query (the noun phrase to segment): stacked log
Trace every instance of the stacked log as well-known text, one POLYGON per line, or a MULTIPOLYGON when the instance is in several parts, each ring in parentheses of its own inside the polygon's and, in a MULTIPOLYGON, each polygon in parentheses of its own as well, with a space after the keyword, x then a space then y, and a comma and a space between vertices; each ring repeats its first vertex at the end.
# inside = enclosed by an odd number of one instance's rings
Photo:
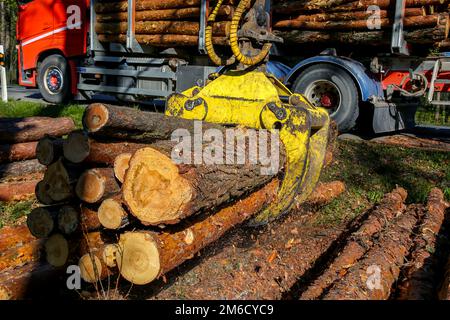
MULTIPOLYGON (((309 43, 343 43, 375 46, 389 44, 391 40, 395 0, 375 0, 347 1, 333 0, 320 2, 312 1, 279 0, 275 2, 273 9, 274 13, 274 20, 273 27, 276 34, 284 39, 286 43, 304 44, 309 43)), ((406 0, 405 19, 404 18, 405 39, 411 44, 424 44, 442 46, 447 42, 450 24, 448 10, 449 0, 406 0)))
MULTIPOLYGON (((148 45, 164 47, 194 46, 198 45, 198 36, 200 29, 200 0, 191 0, 187 1, 177 0, 166 1, 150 0, 136 0, 135 25, 135 36, 137 41, 142 45, 148 45)), ((104 1, 100 1, 95 7, 97 19, 95 27, 100 42, 117 42, 122 43, 126 41, 127 25, 128 16, 127 11, 128 5, 126 1, 121 1, 112 3, 104 1)), ((221 45, 225 45, 227 42, 226 38, 229 34, 232 16, 234 12, 233 1, 225 1, 226 4, 221 7, 218 13, 217 21, 213 26, 213 43, 221 45)))
POLYGON ((0 201, 16 201, 29 199, 33 197, 36 185, 42 177, 45 166, 38 161, 39 156, 36 152, 38 141, 49 135, 57 137, 64 135, 75 129, 74 121, 69 118, 60 118, 30 117, 28 118, 8 118, 0 119, 0 201))

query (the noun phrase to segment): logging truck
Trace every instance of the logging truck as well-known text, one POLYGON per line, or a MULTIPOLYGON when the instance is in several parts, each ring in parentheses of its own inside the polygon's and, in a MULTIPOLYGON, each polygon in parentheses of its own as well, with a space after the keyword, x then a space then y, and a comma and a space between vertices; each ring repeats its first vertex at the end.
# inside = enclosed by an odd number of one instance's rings
MULTIPOLYGON (((112 95, 120 99, 131 101, 165 98, 175 92, 181 92, 195 85, 202 86, 217 68, 210 63, 206 55, 205 32, 209 10, 209 0, 167 1, 142 1, 147 7, 140 5, 138 0, 125 0, 121 2, 106 3, 106 6, 121 6, 120 15, 108 31, 108 16, 100 26, 94 0, 19 0, 19 11, 17 25, 19 84, 28 87, 38 87, 44 99, 53 103, 61 103, 73 97, 91 98, 96 92, 112 95), (173 21, 157 35, 142 35, 144 26, 136 19, 151 15, 152 10, 162 19, 154 27, 161 28, 167 21, 159 12, 177 17, 178 8, 190 8, 184 14, 190 22, 182 22, 178 29, 173 21)), ((348 131, 358 126, 379 133, 402 129, 413 126, 416 107, 425 100, 430 104, 450 105, 449 101, 439 101, 440 93, 450 91, 450 53, 441 52, 429 55, 431 47, 427 47, 428 54, 413 55, 404 32, 405 14, 409 0, 390 0, 388 9, 381 12, 390 16, 390 20, 381 19, 383 30, 389 37, 389 47, 375 47, 360 58, 349 58, 337 54, 346 49, 346 42, 339 44, 339 39, 324 50, 310 42, 308 50, 304 50, 305 46, 287 45, 290 34, 285 32, 278 33, 285 44, 277 43, 272 48, 267 70, 281 80, 291 91, 301 93, 313 104, 327 109, 342 131, 348 131)), ((361 10, 375 10, 369 0, 354 2, 367 5, 361 10)), ((267 0, 264 9, 268 14, 272 13, 271 1, 267 0)), ((448 13, 445 38, 448 34, 448 13)), ((308 39, 302 34, 301 39, 308 39)))

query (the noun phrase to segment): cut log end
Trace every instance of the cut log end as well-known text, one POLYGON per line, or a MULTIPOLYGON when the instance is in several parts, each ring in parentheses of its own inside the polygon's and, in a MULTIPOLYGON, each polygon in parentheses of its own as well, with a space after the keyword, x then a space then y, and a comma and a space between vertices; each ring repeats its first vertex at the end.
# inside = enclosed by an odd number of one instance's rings
POLYGON ((28 228, 33 236, 37 238, 43 238, 48 237, 54 228, 54 221, 52 216, 49 210, 44 208, 40 207, 34 209, 28 214, 27 219, 27 224, 28 228))
POLYGON ((79 179, 76 188, 76 193, 79 198, 84 201, 88 203, 94 203, 100 200, 105 191, 105 181, 103 177, 97 173, 98 172, 94 169, 90 170, 84 172, 79 179))
POLYGON ((117 179, 122 183, 124 182, 125 174, 129 166, 129 162, 131 158, 132 154, 130 153, 119 154, 115 159, 114 164, 114 172, 117 179))
POLYGON ((60 234, 54 234, 46 241, 45 246, 46 256, 47 262, 51 265, 55 267, 60 267, 64 265, 67 261, 69 254, 69 248, 67 240, 60 234))
POLYGON ((35 189, 35 195, 37 200, 41 203, 45 205, 49 205, 53 203, 53 201, 49 195, 48 194, 48 190, 49 188, 46 182, 45 181, 41 181, 37 183, 35 189))
POLYGON ((86 159, 89 156, 90 150, 89 138, 84 132, 80 131, 75 131, 70 133, 67 139, 63 145, 63 151, 64 157, 68 160, 73 163, 80 163, 86 159))
POLYGON ((121 235, 119 242, 120 249, 117 251, 116 258, 118 266, 122 276, 127 280, 135 284, 142 285, 149 283, 159 276, 160 270, 160 258, 158 250, 158 246, 151 234, 147 232, 128 232, 121 235))
POLYGON ((127 213, 122 206, 121 202, 114 199, 105 199, 101 204, 98 210, 98 218, 100 222, 105 228, 110 229, 118 229, 127 224, 127 213))
POLYGON ((69 199, 72 195, 72 188, 69 175, 66 169, 60 160, 47 167, 48 168, 44 179, 45 183, 41 186, 44 187, 42 191, 48 194, 42 198, 50 197, 54 202, 58 202, 63 201, 69 199))
POLYGON ((102 279, 102 272, 104 272, 103 267, 101 261, 97 256, 93 254, 87 253, 80 258, 79 263, 80 272, 81 278, 85 281, 89 283, 94 283, 102 279))
POLYGON ((36 157, 41 164, 44 165, 48 166, 49 165, 54 161, 55 157, 54 139, 53 139, 49 137, 45 137, 41 139, 40 139, 37 145, 36 150, 36 157))
POLYGON ((131 159, 127 172, 123 186, 123 194, 124 200, 133 215, 134 215, 145 224, 160 224, 163 222, 175 221, 179 219, 182 214, 181 208, 191 199, 193 192, 189 182, 180 175, 177 167, 169 157, 151 148, 145 148, 137 151, 131 159))
POLYGON ((77 210, 71 206, 63 206, 60 210, 58 216, 58 227, 61 232, 67 235, 69 235, 73 233, 77 230, 79 223, 79 215, 77 210))
POLYGON ((103 249, 103 253, 102 257, 104 262, 108 267, 113 268, 117 266, 117 263, 116 256, 119 252, 119 248, 117 244, 107 244, 103 249))
POLYGON ((83 123, 85 128, 90 132, 96 132, 100 130, 108 121, 109 117, 108 109, 104 105, 100 103, 95 103, 90 105, 86 110, 83 117, 83 123))

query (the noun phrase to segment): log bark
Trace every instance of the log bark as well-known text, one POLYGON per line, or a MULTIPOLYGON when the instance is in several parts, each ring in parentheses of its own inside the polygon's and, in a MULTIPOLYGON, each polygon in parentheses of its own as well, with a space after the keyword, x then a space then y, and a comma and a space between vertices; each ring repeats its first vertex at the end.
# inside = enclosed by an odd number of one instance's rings
POLYGON ((37 173, 41 173, 45 171, 46 167, 42 165, 35 159, 31 160, 27 160, 9 163, 0 165, 0 179, 12 177, 16 177, 26 175, 37 173))
POLYGON ((410 237, 417 222, 417 207, 412 205, 407 208, 406 212, 391 221, 390 225, 380 236, 377 242, 358 263, 348 269, 347 273, 333 285, 331 289, 324 295, 324 299, 329 300, 384 300, 388 299, 391 293, 392 286, 399 276, 401 267, 412 245, 412 241, 410 237), (380 274, 379 282, 375 283, 375 281, 370 282, 373 287, 367 284, 372 280, 368 277, 377 271, 373 270, 374 266, 379 268, 380 274))
POLYGON ((370 211, 367 219, 362 224, 357 231, 353 233, 337 257, 321 276, 317 278, 307 290, 302 293, 300 300, 306 300, 319 299, 326 289, 330 287, 341 275, 345 273, 348 268, 353 265, 366 253, 373 243, 373 236, 383 230, 387 223, 400 213, 405 210, 404 200, 405 202, 408 193, 402 188, 396 188, 390 193, 386 194, 379 204, 370 211))
POLYGON ((14 248, 10 248, 0 252, 0 272, 6 269, 18 268, 24 265, 37 265, 43 256, 43 240, 32 240, 32 241, 25 243, 22 245, 14 248))
MULTIPOLYGON (((143 0, 136 2, 135 7, 136 11, 147 10, 159 10, 164 9, 183 8, 190 7, 199 6, 201 0, 167 0, 163 1, 157 0, 143 0)), ((122 2, 97 3, 95 6, 95 11, 98 13, 123 12, 127 11, 128 5, 128 1, 120 1, 122 2)))
POLYGON ((120 191, 120 187, 117 182, 114 175, 114 170, 111 168, 97 168, 93 169, 90 169, 84 172, 78 180, 75 191, 79 199, 85 202, 90 203, 95 203, 100 202, 105 199, 114 195, 120 191))
MULTIPOLYGON (((135 31, 136 35, 159 35, 163 34, 184 35, 198 36, 200 29, 200 22, 182 21, 137 21, 135 24, 135 31)), ((96 23, 95 29, 98 34, 126 34, 128 27, 127 22, 121 22, 119 23, 96 23)), ((213 34, 216 36, 228 36, 229 34, 231 22, 218 22, 213 25, 213 34)))
POLYGON ((6 250, 22 246, 23 245, 36 239, 30 232, 26 224, 22 224, 18 226, 6 226, 0 229, 0 252, 6 251, 6 250))
MULTIPOLYGON (((139 110, 114 106, 98 103, 94 103, 87 108, 83 116, 83 124, 85 128, 91 135, 102 137, 145 142, 153 142, 158 139, 168 140, 176 129, 186 129, 193 134, 194 130, 194 121, 173 117, 169 117, 159 113, 145 112, 139 110)), ((203 129, 216 128, 224 128, 218 125, 203 123, 203 129)))
MULTIPOLYGON (((189 8, 167 9, 156 10, 152 10, 136 11, 135 16, 135 21, 151 21, 174 20, 180 20, 190 18, 195 18, 199 19, 200 15, 200 7, 191 7, 189 8)), ((112 12, 110 13, 101 13, 97 15, 97 22, 101 22, 103 23, 127 21, 128 17, 127 12, 112 12)), ((234 12, 233 7, 227 5, 223 5, 220 9, 218 13, 219 19, 231 19, 234 12)))
MULTIPOLYGON (((147 35, 137 34, 135 37, 138 43, 142 45, 150 45, 156 47, 167 47, 190 46, 197 46, 199 40, 198 36, 189 35, 169 34, 147 35)), ((98 41, 102 42, 110 43, 108 42, 126 43, 126 35, 124 34, 108 35, 110 34, 98 34, 98 41)), ((223 46, 228 44, 228 41, 226 37, 215 36, 212 40, 214 45, 221 45, 223 46)))
POLYGON ((80 223, 83 233, 85 233, 99 230, 102 226, 98 218, 98 216, 97 211, 92 208, 92 207, 85 204, 80 205, 80 223))
POLYGON ((117 230, 129 224, 128 214, 124 208, 122 202, 122 200, 120 196, 111 198, 103 200, 99 207, 98 212, 98 218, 103 227, 107 229, 117 230))
POLYGON ((126 172, 129 166, 129 163, 132 156, 132 153, 122 153, 115 158, 113 167, 114 169, 115 176, 119 182, 123 183, 124 181, 126 172))
POLYGON ((226 231, 250 218, 274 199, 278 188, 278 180, 274 180, 263 188, 244 199, 216 213, 180 232, 156 234, 148 231, 128 232, 121 235, 119 242, 119 250, 116 256, 118 267, 122 276, 129 281, 135 284, 146 284, 191 258, 200 250, 221 237, 226 231), (140 256, 139 261, 134 258, 140 256), (143 264, 147 267, 142 268, 143 264))
POLYGON ((36 157, 39 162, 43 165, 47 166, 57 161, 63 154, 63 140, 59 138, 47 137, 43 137, 45 138, 40 139, 36 147, 36 157))
POLYGON ((31 199, 35 196, 35 190, 37 185, 40 181, 40 179, 36 179, 34 180, 14 182, 10 182, 0 183, 0 201, 8 202, 17 201, 22 201, 26 200, 31 199))
POLYGON ((61 136, 67 134, 76 128, 72 119, 66 117, 58 118, 36 117, 30 117, 28 118, 8 118, 0 119, 0 143, 11 143, 30 142, 37 141, 47 135, 54 136, 61 136))
MULTIPOLYGON (((135 152, 130 161, 122 188, 123 199, 130 212, 145 225, 173 224, 189 216, 212 209, 239 198, 267 183, 283 169, 285 161, 284 151, 281 146, 278 153, 278 163, 273 164, 275 172, 262 174, 262 166, 257 163, 251 163, 247 155, 250 151, 248 142, 238 145, 232 140, 216 146, 222 151, 220 158, 211 162, 206 152, 210 145, 206 144, 199 150, 195 150, 189 154, 188 150, 182 150, 184 159, 191 162, 193 158, 195 162, 202 150, 203 156, 200 165, 176 165, 173 160, 174 153, 165 153, 150 147, 141 149, 135 152), (245 156, 245 163, 239 164, 227 164, 224 148, 228 142, 236 148, 236 154, 241 154, 245 156)), ((268 145, 274 142, 269 140, 268 145)))
POLYGON ((36 150, 37 142, 24 142, 26 143, 8 144, 4 145, 0 145, 0 163, 7 163, 20 161, 32 159, 36 157, 36 150))
POLYGON ((444 194, 440 189, 435 188, 430 191, 425 212, 425 216, 421 224, 418 234, 414 240, 414 247, 410 255, 411 261, 409 267, 406 267, 403 273, 405 280, 399 287, 399 300, 432 300, 437 298, 436 289, 438 285, 436 279, 438 279, 437 271, 438 265, 438 257, 436 256, 437 236, 440 232, 445 216, 445 211, 448 205, 444 200, 444 194))

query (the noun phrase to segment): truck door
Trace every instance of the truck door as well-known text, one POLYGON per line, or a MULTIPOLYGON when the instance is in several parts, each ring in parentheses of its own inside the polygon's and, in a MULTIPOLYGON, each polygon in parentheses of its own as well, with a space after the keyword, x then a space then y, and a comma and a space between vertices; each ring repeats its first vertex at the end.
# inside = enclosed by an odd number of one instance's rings
POLYGON ((25 45, 44 39, 51 42, 53 34, 53 14, 52 9, 54 0, 18 0, 18 7, 19 13, 18 15, 19 21, 17 25, 17 34, 18 40, 23 40, 25 45))

